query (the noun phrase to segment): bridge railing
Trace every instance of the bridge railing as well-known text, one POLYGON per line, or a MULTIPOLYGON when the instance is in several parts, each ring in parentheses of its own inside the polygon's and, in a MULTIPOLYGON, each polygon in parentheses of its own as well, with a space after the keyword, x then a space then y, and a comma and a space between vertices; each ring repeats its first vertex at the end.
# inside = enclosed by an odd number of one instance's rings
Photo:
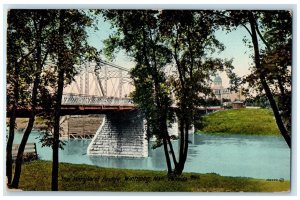
POLYGON ((133 105, 133 101, 129 98, 123 98, 105 97, 87 96, 82 95, 66 94, 62 96, 62 104, 65 105, 133 105))

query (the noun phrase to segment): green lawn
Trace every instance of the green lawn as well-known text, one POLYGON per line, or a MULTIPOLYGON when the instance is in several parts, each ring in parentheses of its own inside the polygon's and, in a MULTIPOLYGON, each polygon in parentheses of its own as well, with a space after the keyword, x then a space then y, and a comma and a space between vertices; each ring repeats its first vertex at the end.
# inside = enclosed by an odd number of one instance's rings
POLYGON ((274 119, 273 114, 270 110, 266 109, 249 109, 243 108, 245 109, 233 109, 215 112, 208 115, 203 118, 203 128, 200 129, 200 132, 207 133, 223 133, 236 134, 259 135, 278 135, 279 131, 274 119))
MULTIPOLYGON (((247 178, 224 177, 213 173, 207 174, 186 173, 176 180, 169 180, 166 176, 166 172, 143 170, 132 170, 118 169, 102 168, 94 166, 73 164, 61 163, 59 169, 59 191, 131 191, 135 192, 140 191, 155 192, 166 191, 205 192, 238 192, 242 191, 247 192, 286 192, 290 191, 290 181, 271 181, 247 178)), ((51 161, 34 161, 23 165, 20 183, 20 189, 28 191, 49 191, 51 188, 51 161)))

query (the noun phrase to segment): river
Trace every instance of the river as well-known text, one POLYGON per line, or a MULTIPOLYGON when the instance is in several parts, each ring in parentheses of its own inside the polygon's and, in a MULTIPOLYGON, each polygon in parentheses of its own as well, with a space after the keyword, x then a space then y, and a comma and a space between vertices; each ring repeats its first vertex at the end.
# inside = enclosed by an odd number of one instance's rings
MULTIPOLYGON (((224 176, 247 177, 266 179, 281 179, 290 180, 290 150, 281 136, 256 136, 234 135, 219 135, 197 134, 190 134, 191 145, 189 143, 188 157, 185 166, 184 172, 211 173, 216 173, 224 176)), ((94 165, 103 167, 135 169, 166 170, 166 166, 163 149, 162 147, 153 150, 149 147, 149 156, 146 158, 128 158, 93 156, 86 155, 86 149, 91 140, 66 140, 64 150, 60 150, 59 155, 60 162, 94 165)), ((32 132, 28 142, 36 142, 38 155, 41 160, 52 160, 52 151, 50 147, 41 147, 40 138, 41 133, 36 131, 32 132)), ((14 143, 20 143, 21 139, 22 133, 16 132, 14 143)), ((176 152, 178 148, 178 142, 174 140, 173 144, 176 152)))

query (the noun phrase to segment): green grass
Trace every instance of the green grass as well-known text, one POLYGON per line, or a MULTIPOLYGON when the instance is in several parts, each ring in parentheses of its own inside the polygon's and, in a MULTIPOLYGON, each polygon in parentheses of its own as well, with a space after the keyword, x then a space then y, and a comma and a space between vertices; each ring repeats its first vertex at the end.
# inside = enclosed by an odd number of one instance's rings
POLYGON ((270 110, 266 109, 231 109, 229 110, 219 111, 208 115, 203 118, 203 127, 199 132, 208 133, 222 133, 234 134, 257 135, 278 135, 279 131, 274 119, 273 114, 270 110))
MULTIPOLYGON (((180 180, 168 180, 166 176, 166 172, 143 170, 131 170, 121 169, 101 168, 95 166, 61 163, 59 167, 59 191, 106 191, 157 192, 163 191, 176 192, 180 191, 189 192, 238 192, 242 191, 247 192, 286 192, 290 191, 290 181, 271 181, 248 178, 232 177, 226 177, 218 175, 214 173, 207 174, 185 173, 180 177, 180 180)), ((20 189, 28 191, 51 191, 51 161, 34 161, 23 165, 20 183, 20 189)))

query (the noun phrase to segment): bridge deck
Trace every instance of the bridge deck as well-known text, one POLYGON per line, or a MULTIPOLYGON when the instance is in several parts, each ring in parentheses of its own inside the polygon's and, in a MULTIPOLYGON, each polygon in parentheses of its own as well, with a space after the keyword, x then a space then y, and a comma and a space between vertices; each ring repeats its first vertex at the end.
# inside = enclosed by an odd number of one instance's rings
MULTIPOLYGON (((132 105, 97 105, 99 106, 94 105, 88 106, 90 105, 62 105, 61 110, 61 116, 68 115, 78 115, 97 114, 103 114, 111 112, 125 111, 129 111, 136 110, 136 106, 132 105)), ((16 113, 17 117, 22 118, 28 118, 30 115, 30 108, 19 108, 16 113)), ((40 113, 45 111, 41 108, 37 108, 37 113, 40 113)), ((7 109, 7 117, 10 117, 11 113, 7 109)))
MULTIPOLYGON (((117 111, 129 111, 139 109, 134 104, 130 98, 123 98, 101 97, 89 96, 85 95, 81 95, 67 94, 68 95, 63 95, 62 99, 61 114, 62 116, 67 115, 76 115, 99 114, 103 114, 112 112, 117 111)), ((25 118, 30 116, 30 107, 24 107, 17 110, 17 117, 25 118)), ((223 110, 225 108, 214 106, 216 107, 199 107, 198 110, 208 112, 219 110, 223 110)), ((43 112, 43 109, 41 107, 37 109, 37 113, 43 112)), ((7 109, 7 117, 11 116, 10 115, 10 109, 7 109)), ((177 107, 174 105, 174 110, 177 107)))

